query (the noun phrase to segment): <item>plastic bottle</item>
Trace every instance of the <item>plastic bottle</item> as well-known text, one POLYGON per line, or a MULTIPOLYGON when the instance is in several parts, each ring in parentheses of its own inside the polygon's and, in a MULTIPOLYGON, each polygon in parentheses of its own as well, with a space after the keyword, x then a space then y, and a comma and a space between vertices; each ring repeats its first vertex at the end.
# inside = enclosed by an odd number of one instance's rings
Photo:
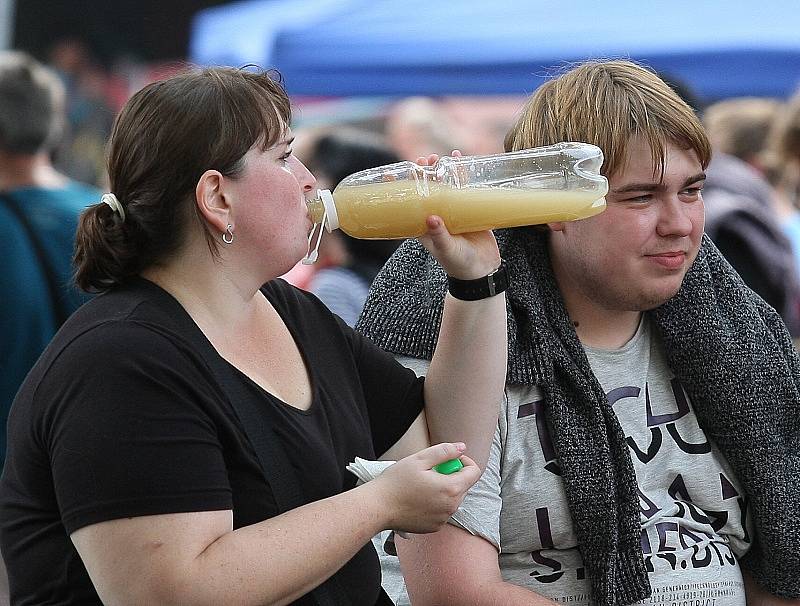
POLYGON ((411 162, 402 162, 358 172, 344 179, 333 191, 319 190, 317 198, 308 202, 310 216, 315 223, 323 223, 328 231, 338 228, 355 238, 380 239, 415 237, 426 232, 425 218, 432 214, 441 215, 451 234, 585 218, 604 211, 607 180, 598 173, 604 159, 600 148, 586 143, 560 143, 550 146, 485 156, 443 157, 433 166, 421 166, 411 162))

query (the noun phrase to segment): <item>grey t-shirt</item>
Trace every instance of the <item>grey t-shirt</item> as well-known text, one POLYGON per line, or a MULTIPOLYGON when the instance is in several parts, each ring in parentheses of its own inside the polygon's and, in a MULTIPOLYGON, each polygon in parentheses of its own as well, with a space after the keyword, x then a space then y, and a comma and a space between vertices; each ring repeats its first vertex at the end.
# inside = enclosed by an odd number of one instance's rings
MULTIPOLYGON (((688 397, 667 366, 660 340, 645 317, 633 338, 623 347, 612 351, 585 347, 592 369, 608 396, 627 439, 639 486, 642 547, 653 595, 640 603, 650 606, 745 606, 743 582, 738 560, 749 548, 751 540, 747 501, 728 463, 699 427, 688 397)), ((590 605, 589 581, 585 576, 553 445, 549 436, 542 393, 534 386, 508 386, 486 471, 467 496, 459 511, 466 530, 487 540, 498 548, 502 578, 559 602, 590 605)), ((401 359, 403 363, 424 374, 425 361, 401 359)), ((391 562, 385 557, 387 581, 393 577, 391 562)))

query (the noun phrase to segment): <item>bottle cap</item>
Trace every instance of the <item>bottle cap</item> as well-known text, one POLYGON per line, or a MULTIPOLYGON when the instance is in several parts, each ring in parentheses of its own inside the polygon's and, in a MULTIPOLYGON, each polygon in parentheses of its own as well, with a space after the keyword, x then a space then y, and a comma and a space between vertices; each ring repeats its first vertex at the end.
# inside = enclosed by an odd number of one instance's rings
POLYGON ((327 216, 325 220, 325 227, 329 233, 334 230, 339 228, 339 221, 333 196, 330 190, 324 189, 319 189, 318 194, 319 198, 322 202, 326 212, 327 216))
POLYGON ((460 459, 456 458, 457 459, 452 459, 436 465, 433 469, 442 474, 448 475, 452 473, 456 472, 463 468, 463 464, 460 459))

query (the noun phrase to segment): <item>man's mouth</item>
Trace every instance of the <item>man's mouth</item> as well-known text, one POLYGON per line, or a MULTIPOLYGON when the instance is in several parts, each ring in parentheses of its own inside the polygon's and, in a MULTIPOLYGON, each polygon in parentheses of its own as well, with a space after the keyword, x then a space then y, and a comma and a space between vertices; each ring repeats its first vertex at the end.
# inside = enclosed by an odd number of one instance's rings
POLYGON ((685 251, 668 251, 660 253, 647 255, 647 257, 663 267, 669 269, 678 269, 684 265, 687 256, 685 251))

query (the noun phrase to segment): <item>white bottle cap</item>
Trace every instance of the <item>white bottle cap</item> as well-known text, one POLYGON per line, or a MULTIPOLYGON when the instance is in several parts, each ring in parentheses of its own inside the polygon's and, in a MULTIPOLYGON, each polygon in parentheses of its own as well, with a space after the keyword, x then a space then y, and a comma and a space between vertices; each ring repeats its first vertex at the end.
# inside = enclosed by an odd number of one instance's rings
POLYGON ((339 222, 335 204, 331 191, 326 189, 318 189, 318 195, 324 206, 326 213, 325 226, 328 232, 332 232, 334 230, 339 228, 339 222))

